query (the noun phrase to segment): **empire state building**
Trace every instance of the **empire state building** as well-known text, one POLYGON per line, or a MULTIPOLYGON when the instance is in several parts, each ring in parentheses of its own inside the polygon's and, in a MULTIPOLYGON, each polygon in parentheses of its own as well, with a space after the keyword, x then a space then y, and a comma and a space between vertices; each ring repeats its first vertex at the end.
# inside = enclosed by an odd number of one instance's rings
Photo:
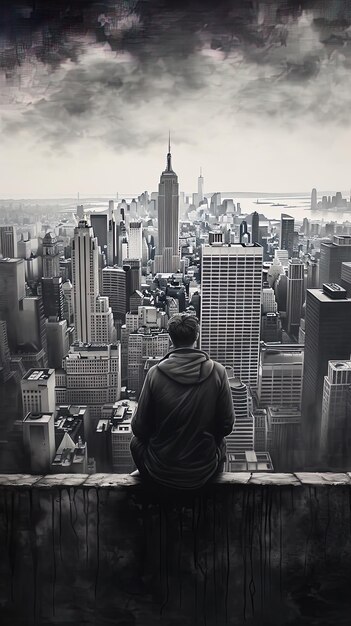
POLYGON ((162 173, 160 178, 158 198, 158 253, 155 257, 155 273, 161 272, 166 273, 176 272, 179 268, 180 257, 179 256, 179 192, 178 177, 172 168, 171 157, 170 139, 167 157, 167 167, 162 173))

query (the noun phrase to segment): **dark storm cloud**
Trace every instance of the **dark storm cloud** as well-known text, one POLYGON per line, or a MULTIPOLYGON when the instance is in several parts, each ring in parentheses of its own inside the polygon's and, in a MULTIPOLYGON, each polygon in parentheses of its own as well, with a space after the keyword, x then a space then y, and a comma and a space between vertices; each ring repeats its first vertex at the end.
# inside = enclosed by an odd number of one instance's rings
POLYGON ((252 118, 266 116, 291 124, 294 119, 304 116, 319 121, 345 122, 350 105, 349 79, 351 59, 351 6, 347 0, 286 1, 173 0, 111 1, 100 2, 85 0, 66 1, 38 0, 34 2, 2 2, 0 6, 0 72, 2 76, 1 102, 21 105, 20 114, 4 116, 4 133, 31 132, 56 150, 83 137, 94 137, 119 149, 141 146, 140 135, 145 143, 159 139, 159 121, 149 116, 151 107, 158 113, 162 106, 171 117, 183 101, 206 107, 215 114, 219 111, 228 119, 240 113, 252 118), (337 93, 329 93, 331 82, 336 85, 337 93))

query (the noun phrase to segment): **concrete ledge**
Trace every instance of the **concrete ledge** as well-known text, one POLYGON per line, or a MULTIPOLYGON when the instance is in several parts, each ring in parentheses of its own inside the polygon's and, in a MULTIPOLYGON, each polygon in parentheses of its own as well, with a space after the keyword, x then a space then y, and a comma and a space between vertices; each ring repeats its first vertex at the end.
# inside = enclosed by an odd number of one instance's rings
MULTIPOLYGON (((0 474, 0 488, 26 488, 49 489, 53 487, 78 487, 86 489, 92 488, 113 489, 129 488, 145 486, 139 476, 131 476, 130 474, 98 473, 93 475, 79 474, 50 474, 45 476, 24 474, 0 474)), ((327 472, 323 473, 315 472, 282 473, 240 472, 224 473, 215 478, 209 485, 266 485, 282 487, 289 486, 297 487, 302 485, 325 486, 329 485, 336 486, 342 485, 351 486, 351 472, 345 473, 339 473, 327 472)))

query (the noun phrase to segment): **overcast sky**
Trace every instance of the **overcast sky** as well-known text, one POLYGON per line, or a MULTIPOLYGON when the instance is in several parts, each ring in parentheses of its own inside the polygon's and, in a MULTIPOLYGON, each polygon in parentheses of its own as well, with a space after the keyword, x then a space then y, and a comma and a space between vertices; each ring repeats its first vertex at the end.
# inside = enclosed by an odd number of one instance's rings
POLYGON ((207 191, 308 191, 313 187, 331 190, 350 188, 351 102, 351 3, 346 0, 297 2, 291 1, 179 0, 110 1, 68 0, 3 1, 0 8, 0 197, 40 197, 81 194, 139 193, 145 189, 155 190, 166 158, 168 132, 171 128, 173 163, 182 190, 194 191, 199 170, 202 165, 207 191))

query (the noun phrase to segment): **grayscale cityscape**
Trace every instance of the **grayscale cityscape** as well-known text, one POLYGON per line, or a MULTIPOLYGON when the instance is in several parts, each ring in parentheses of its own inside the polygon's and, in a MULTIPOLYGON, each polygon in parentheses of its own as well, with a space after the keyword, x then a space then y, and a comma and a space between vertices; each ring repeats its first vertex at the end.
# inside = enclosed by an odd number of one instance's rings
POLYGON ((338 191, 326 195, 314 188, 309 195, 265 194, 259 198, 218 191, 207 193, 205 172, 194 173, 194 192, 184 193, 177 175, 176 138, 170 137, 160 161, 158 189, 129 197, 6 201, 0 203, 0 356, 1 374, 0 473, 130 473, 136 469, 130 452, 131 424, 146 374, 173 348, 166 326, 175 313, 187 312, 200 320, 198 347, 227 368, 236 420, 232 432, 226 437, 227 453, 224 471, 260 471, 343 470, 351 468, 351 198, 338 191))
POLYGON ((0 0, 0 626, 345 626, 351 624, 351 300, 351 0, 0 0))

